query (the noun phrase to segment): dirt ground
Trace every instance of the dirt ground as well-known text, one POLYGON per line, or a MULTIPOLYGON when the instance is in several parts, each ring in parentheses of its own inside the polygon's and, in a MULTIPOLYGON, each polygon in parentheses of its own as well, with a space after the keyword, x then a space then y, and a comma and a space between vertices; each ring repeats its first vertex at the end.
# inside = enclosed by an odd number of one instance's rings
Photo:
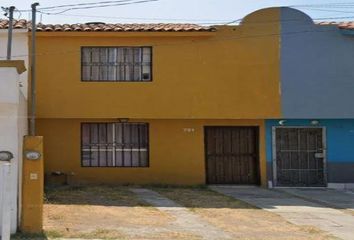
POLYGON ((233 239, 290 239, 298 240, 303 239, 337 239, 311 226, 299 227, 287 222, 278 215, 256 208, 243 202, 217 193, 208 189, 191 189, 155 188, 159 193, 189 208, 204 219, 227 232, 232 234, 233 239))
MULTIPOLYGON (((46 202, 44 206, 44 236, 31 236, 40 239, 65 238, 102 239, 158 239, 195 240, 203 238, 177 226, 175 217, 148 204, 140 199, 130 190, 132 186, 96 186, 92 187, 64 187, 46 190, 46 202)), ((233 239, 305 239, 321 240, 328 239, 335 239, 312 227, 300 227, 290 224, 277 215, 258 209, 246 204, 202 187, 191 188, 187 187, 157 187, 139 186, 155 191, 185 207, 209 224, 214 226, 229 235, 233 239)), ((17 235, 14 239, 23 239, 22 235, 17 235)), ((26 235, 26 239, 31 237, 26 235)))
MULTIPOLYGON (((163 228, 170 222, 174 221, 174 219, 141 201, 126 187, 119 187, 98 186, 92 187, 69 188, 56 190, 51 190, 47 191, 47 202, 44 207, 44 229, 49 233, 63 237, 88 238, 121 239, 128 239, 151 233, 150 239, 159 239, 166 233, 161 233, 161 236, 154 232, 154 228, 163 228)), ((183 233, 175 232, 174 234, 183 236, 183 233)))

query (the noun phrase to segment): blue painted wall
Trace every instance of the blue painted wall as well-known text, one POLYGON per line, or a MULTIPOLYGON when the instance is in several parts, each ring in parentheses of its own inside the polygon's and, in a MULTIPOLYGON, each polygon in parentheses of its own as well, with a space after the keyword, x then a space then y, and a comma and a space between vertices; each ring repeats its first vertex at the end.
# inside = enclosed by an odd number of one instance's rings
MULTIPOLYGON (((333 183, 338 182, 354 182, 354 119, 337 120, 331 119, 320 119, 320 126, 326 127, 327 158, 327 163, 328 181, 333 183)), ((279 126, 279 120, 266 120, 266 150, 268 174, 268 179, 272 179, 272 126, 279 126)), ((285 126, 310 126, 310 119, 308 120, 286 120, 285 126)))
MULTIPOLYGON (((325 120, 319 120, 320 122, 319 126, 326 127, 327 147, 327 162, 350 162, 354 163, 354 119, 338 120, 327 119, 325 120)), ((272 126, 279 126, 279 120, 266 120, 266 133, 267 155, 267 161, 272 161, 272 126)), ((285 126, 311 126, 310 123, 311 120, 286 120, 285 126)))
POLYGON ((327 26, 315 25, 309 17, 300 11, 289 8, 281 8, 281 89, 282 113, 284 118, 293 118, 297 119, 314 118, 354 118, 354 36, 346 35, 335 26, 327 26))

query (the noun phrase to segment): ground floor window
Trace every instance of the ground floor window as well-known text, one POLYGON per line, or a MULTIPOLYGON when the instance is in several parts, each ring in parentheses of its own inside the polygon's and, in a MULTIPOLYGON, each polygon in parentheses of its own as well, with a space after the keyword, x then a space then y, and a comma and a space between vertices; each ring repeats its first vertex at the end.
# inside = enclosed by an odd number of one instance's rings
POLYGON ((149 167, 149 158, 148 123, 82 123, 81 134, 81 163, 83 167, 149 167))

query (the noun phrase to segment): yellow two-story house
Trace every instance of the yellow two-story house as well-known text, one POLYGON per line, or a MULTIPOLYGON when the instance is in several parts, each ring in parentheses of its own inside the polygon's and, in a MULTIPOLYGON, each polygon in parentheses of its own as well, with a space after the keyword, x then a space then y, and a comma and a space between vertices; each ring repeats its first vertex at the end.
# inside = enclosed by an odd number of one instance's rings
POLYGON ((279 74, 279 24, 259 24, 260 22, 279 22, 279 9, 270 9, 248 15, 239 26, 223 26, 205 27, 188 24, 116 24, 94 23, 67 25, 38 25, 37 38, 37 135, 43 135, 45 140, 45 170, 48 181, 56 181, 64 173, 70 183, 203 184, 266 184, 265 130, 264 119, 280 117, 279 74))

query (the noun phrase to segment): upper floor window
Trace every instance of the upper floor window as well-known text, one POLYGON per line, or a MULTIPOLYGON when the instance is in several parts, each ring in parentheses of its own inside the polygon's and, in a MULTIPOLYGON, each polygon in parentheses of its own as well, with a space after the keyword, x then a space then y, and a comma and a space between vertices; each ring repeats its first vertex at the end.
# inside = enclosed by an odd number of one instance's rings
POLYGON ((82 47, 81 51, 82 73, 82 81, 148 81, 152 80, 151 74, 152 70, 152 48, 150 47, 82 47))

